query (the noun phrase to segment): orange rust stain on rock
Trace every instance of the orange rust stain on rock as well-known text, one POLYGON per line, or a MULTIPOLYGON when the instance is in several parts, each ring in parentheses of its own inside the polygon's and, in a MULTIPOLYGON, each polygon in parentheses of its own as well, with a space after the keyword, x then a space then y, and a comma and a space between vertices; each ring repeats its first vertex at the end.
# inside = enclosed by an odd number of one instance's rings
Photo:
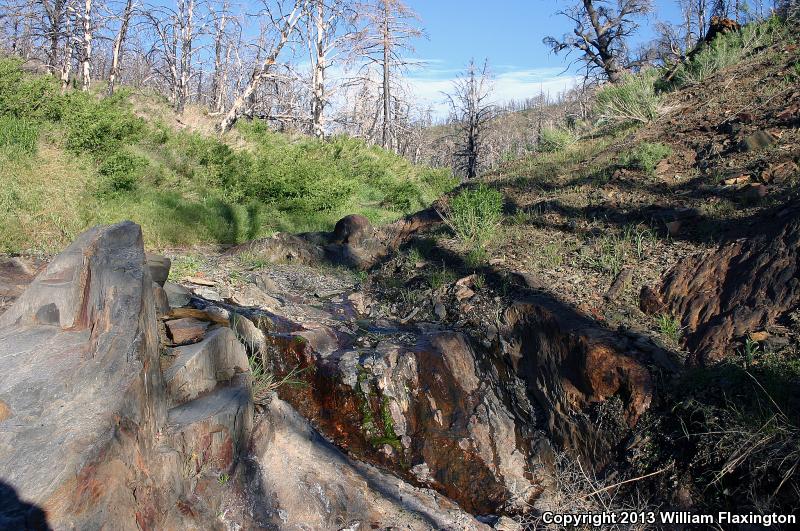
POLYGON ((0 422, 6 420, 12 416, 12 411, 10 407, 4 402, 0 399, 0 422))

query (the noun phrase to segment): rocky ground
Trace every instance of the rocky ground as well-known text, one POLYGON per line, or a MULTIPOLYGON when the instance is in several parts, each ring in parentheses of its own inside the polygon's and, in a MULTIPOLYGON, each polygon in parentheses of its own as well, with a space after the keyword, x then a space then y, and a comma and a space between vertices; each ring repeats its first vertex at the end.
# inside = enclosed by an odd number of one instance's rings
POLYGON ((663 117, 647 127, 599 130, 565 151, 517 162, 482 180, 505 194, 505 220, 484 255, 469 254, 439 216, 447 201, 388 226, 375 229, 361 216, 348 216, 330 233, 280 235, 231 248, 169 249, 160 256, 144 256, 139 229, 130 223, 90 231, 51 262, 11 256, 0 261, 0 360, 7 369, 0 379, 0 477, 17 501, 1 507, 0 523, 88 527, 113 515, 125 528, 472 529, 533 527, 542 511, 628 508, 706 510, 742 507, 791 513, 798 509, 800 344, 800 211, 797 206, 800 152, 800 92, 793 68, 800 58, 796 44, 783 43, 758 52, 700 85, 672 93, 663 117), (652 167, 629 163, 645 142, 669 147, 652 167))

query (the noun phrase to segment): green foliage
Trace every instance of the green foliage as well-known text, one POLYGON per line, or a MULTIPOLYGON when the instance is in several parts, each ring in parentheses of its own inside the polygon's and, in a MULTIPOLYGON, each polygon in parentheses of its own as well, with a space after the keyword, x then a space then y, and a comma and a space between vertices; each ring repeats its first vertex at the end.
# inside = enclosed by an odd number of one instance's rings
POLYGON ((62 98, 59 93, 58 82, 53 76, 30 76, 24 73, 21 68, 21 61, 17 59, 0 58, 0 116, 8 116, 35 121, 49 120, 54 121, 60 119, 62 108, 62 98))
POLYGON ((18 152, 24 154, 32 154, 35 152, 39 136, 39 128, 37 124, 31 120, 9 116, 0 116, 0 149, 18 152))
POLYGON ((564 150, 576 142, 576 135, 570 130, 562 128, 552 128, 546 127, 541 130, 539 135, 538 150, 549 153, 556 153, 564 150))
POLYGON ((719 35, 709 44, 701 44, 701 48, 692 57, 689 61, 680 65, 669 81, 660 83, 660 88, 664 90, 673 90, 688 85, 700 83, 715 73, 727 67, 739 62, 759 48, 769 45, 783 38, 786 33, 786 28, 776 16, 764 21, 755 22, 743 27, 741 31, 719 35))
POLYGON ((655 174, 655 170, 659 162, 671 155, 672 151, 671 147, 660 143, 651 143, 645 142, 640 144, 630 151, 622 155, 619 160, 620 166, 636 170, 642 171, 651 176, 655 174))
POLYGON ((89 153, 99 158, 113 153, 121 148, 124 144, 134 142, 140 138, 144 128, 144 121, 131 113, 126 102, 127 95, 122 91, 118 91, 113 97, 97 100, 93 95, 82 92, 71 92, 65 101, 62 121, 66 127, 65 147, 76 154, 89 153))
POLYGON ((614 123, 648 123, 654 120, 659 115, 661 104, 661 98, 657 93, 654 85, 657 75, 657 71, 653 69, 634 75, 628 75, 620 83, 608 85, 596 95, 596 110, 603 121, 614 123))
POLYGON ((471 250, 484 249, 495 234, 502 219, 503 196, 500 192, 482 184, 473 189, 462 191, 452 199, 450 206, 449 213, 444 216, 446 222, 462 242, 471 250))
POLYGON ((147 166, 148 162, 145 158, 131 154, 125 151, 120 151, 110 155, 99 164, 98 172, 101 177, 98 189, 99 195, 114 195, 127 192, 132 192, 137 188, 138 174, 147 166))
POLYGON ((668 339, 673 343, 677 343, 680 339, 682 332, 682 328, 679 320, 674 315, 665 313, 657 316, 656 319, 656 324, 661 335, 668 339))
POLYGON ((0 218, 0 247, 11 252, 42 245, 49 252, 62 247, 79 231, 91 225, 129 219, 143 225, 147 246, 188 245, 198 243, 237 243, 281 231, 296 232, 330 230, 338 219, 349 213, 362 213, 374 223, 384 223, 426 206, 458 184, 449 171, 414 166, 400 156, 352 138, 336 137, 327 141, 272 133, 262 120, 239 123, 239 146, 233 147, 221 139, 185 131, 175 131, 160 121, 140 118, 132 110, 131 97, 123 89, 110 98, 71 90, 62 95, 56 78, 24 74, 18 61, 0 58, 0 198, 9 215, 0 218))

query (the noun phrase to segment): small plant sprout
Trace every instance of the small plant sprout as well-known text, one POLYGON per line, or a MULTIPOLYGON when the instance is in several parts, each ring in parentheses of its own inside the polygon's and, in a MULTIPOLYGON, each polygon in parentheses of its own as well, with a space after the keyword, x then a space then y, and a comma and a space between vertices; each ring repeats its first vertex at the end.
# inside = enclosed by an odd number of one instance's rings
POLYGON ((757 356, 761 349, 761 347, 759 343, 750 337, 748 336, 745 340, 743 347, 739 350, 739 354, 744 358, 745 368, 751 367, 754 363, 757 356))
POLYGON ((221 473, 218 478, 218 483, 222 486, 226 485, 229 482, 230 478, 229 474, 225 473, 221 473))
POLYGON ((662 336, 668 338, 671 342, 676 343, 680 340, 682 329, 680 322, 673 314, 663 313, 656 318, 656 322, 658 329, 662 336))

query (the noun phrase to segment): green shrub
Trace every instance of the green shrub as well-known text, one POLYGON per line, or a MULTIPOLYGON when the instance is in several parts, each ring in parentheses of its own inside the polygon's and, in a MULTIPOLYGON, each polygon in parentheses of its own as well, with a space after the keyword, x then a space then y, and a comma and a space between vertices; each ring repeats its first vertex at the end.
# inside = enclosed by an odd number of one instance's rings
POLYGON ((111 155, 100 164, 98 171, 101 177, 98 191, 101 196, 106 195, 113 195, 121 193, 130 192, 136 189, 140 170, 147 166, 148 162, 145 158, 130 154, 124 151, 120 151, 111 155))
POLYGON ((36 121, 43 120, 57 120, 61 117, 63 103, 58 86, 58 81, 52 76, 29 76, 22 71, 20 59, 0 59, 0 116, 9 116, 36 121))
POLYGON ((36 147, 39 135, 39 128, 36 123, 26 119, 22 119, 9 116, 0 116, 0 148, 8 149, 20 152, 26 154, 32 154, 36 151, 36 147))
POLYGON ((628 75, 619 83, 607 86, 598 93, 596 100, 596 109, 602 121, 617 123, 633 122, 642 123, 649 123, 658 116, 661 105, 661 98, 656 92, 654 84, 657 74, 656 70, 649 70, 635 75, 628 75))
POLYGON ((77 154, 84 153, 101 156, 115 152, 125 144, 134 142, 139 139, 144 130, 144 122, 128 110, 127 97, 124 91, 118 91, 114 96, 100 100, 87 93, 81 92, 71 92, 65 104, 69 111, 64 113, 62 120, 67 127, 65 141, 66 148, 77 154))
POLYGON ((638 145, 636 148, 620 157, 619 162, 620 166, 636 170, 642 171, 651 176, 655 174, 655 170, 659 162, 672 154, 672 150, 669 146, 659 143, 649 143, 645 142, 638 145))
POLYGON ((568 129, 558 128, 543 128, 539 135, 538 147, 540 151, 551 153, 560 152, 576 142, 576 137, 574 133, 568 129))
POLYGON ((503 196, 500 192, 484 185, 479 185, 476 189, 462 191, 452 199, 448 214, 443 217, 458 238, 472 250, 483 249, 494 235, 502 219, 503 196))
POLYGON ((420 188, 416 184, 407 181, 390 185, 385 197, 383 204, 396 210, 405 211, 409 211, 414 207, 420 205, 424 202, 420 188))

